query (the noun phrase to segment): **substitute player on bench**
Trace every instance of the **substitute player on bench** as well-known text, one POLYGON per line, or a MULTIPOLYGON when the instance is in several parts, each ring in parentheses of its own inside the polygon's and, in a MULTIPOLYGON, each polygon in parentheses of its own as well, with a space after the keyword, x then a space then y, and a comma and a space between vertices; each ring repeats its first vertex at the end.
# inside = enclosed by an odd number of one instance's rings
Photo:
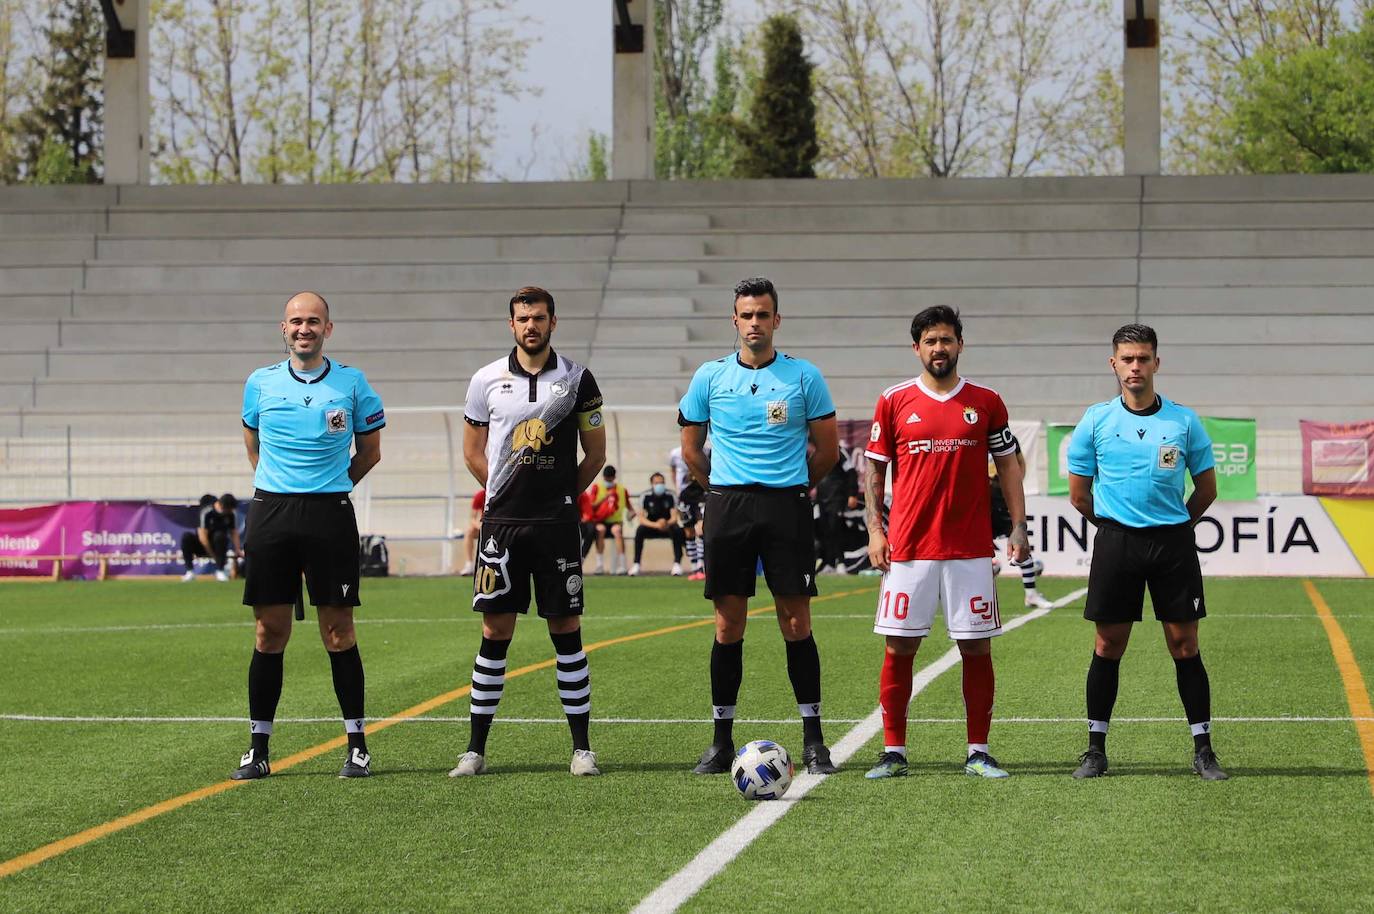
POLYGON ((1096 526, 1084 617, 1096 625, 1095 646, 1085 686, 1090 741, 1073 776, 1079 778, 1099 777, 1107 772, 1106 736, 1118 689, 1120 661, 1127 647, 1133 623, 1141 621, 1146 587, 1175 665, 1177 685, 1194 741, 1194 770, 1205 780, 1227 780, 1211 746, 1210 683, 1198 648, 1198 621, 1206 615, 1203 581, 1192 528, 1217 495, 1212 444, 1196 412, 1157 395, 1153 379, 1160 365, 1157 335, 1148 325, 1128 324, 1114 333, 1109 361, 1119 381, 1121 396, 1089 407, 1073 433, 1068 450, 1070 497, 1075 508, 1096 526), (1190 475, 1195 489, 1185 504, 1185 480, 1190 475))
POLYGON ((921 375, 885 390, 877 402, 864 475, 870 562, 884 573, 874 630, 887 638, 880 683, 885 741, 878 763, 865 776, 874 779, 906 775, 906 711, 911 698, 913 657, 929 632, 938 605, 943 605, 948 634, 960 650, 967 723, 966 774, 991 778, 1008 777, 988 750, 995 686, 990 639, 1001 633, 1001 617, 989 555, 992 531, 986 470, 989 457, 995 461, 1012 526, 1008 539, 1008 555, 1017 563, 1030 558, 1022 474, 1004 403, 997 393, 960 377, 956 368, 963 348, 962 323, 955 309, 940 305, 918 312, 911 324, 912 345, 924 369, 921 375), (892 466, 893 496, 886 533, 881 517, 888 464, 892 466))
POLYGON ((591 701, 589 669, 581 638, 580 618, 584 608, 578 497, 596 477, 605 460, 605 433, 601 415, 602 396, 591 371, 554 351, 549 343, 557 323, 553 296, 543 288, 524 287, 510 297, 509 322, 516 344, 509 354, 477 370, 470 383, 465 408, 464 460, 487 494, 474 577, 473 610, 482 613, 482 636, 472 675, 470 741, 449 776, 472 776, 486 772, 486 742, 504 687, 507 654, 519 615, 528 612, 532 585, 538 613, 545 619, 556 654, 558 691, 572 735, 571 774, 600 775, 588 735, 591 701), (577 458, 579 440, 584 456, 577 458))
POLYGON ((290 358, 252 373, 245 384, 242 418, 248 457, 255 470, 255 487, 246 536, 247 570, 243 603, 254 608, 257 641, 249 669, 250 747, 232 778, 255 779, 269 775, 268 746, 283 680, 283 653, 291 633, 292 611, 304 573, 310 601, 317 607, 319 629, 331 663, 334 688, 344 721, 349 746, 340 777, 366 777, 372 772, 364 734, 364 671, 356 643, 353 608, 359 605, 359 537, 349 492, 380 459, 380 431, 385 424, 383 405, 361 370, 332 362, 322 354, 333 327, 326 301, 314 292, 301 292, 288 300, 281 328, 290 358))

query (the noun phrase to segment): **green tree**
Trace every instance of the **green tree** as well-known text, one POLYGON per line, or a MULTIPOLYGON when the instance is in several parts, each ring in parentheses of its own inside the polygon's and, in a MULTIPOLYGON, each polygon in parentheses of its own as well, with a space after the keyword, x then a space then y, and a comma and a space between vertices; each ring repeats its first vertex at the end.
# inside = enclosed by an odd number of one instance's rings
POLYGON ((739 91, 738 59, 732 46, 720 36, 724 19, 722 0, 656 0, 655 171, 659 178, 719 178, 732 176, 738 146, 734 118, 739 91), (713 47, 716 53, 713 68, 714 85, 709 91, 701 66, 713 47))
POLYGON ((25 173, 29 181, 61 179, 62 183, 95 183, 100 182, 103 133, 102 110, 102 85, 104 46, 104 23, 99 4, 78 0, 59 0, 51 9, 50 18, 40 31, 48 43, 47 54, 39 64, 40 88, 19 121, 19 131, 23 139, 25 173), (53 149, 54 144, 65 150, 65 162, 53 149))
POLYGON ((1229 98, 1231 110, 1225 128, 1235 139, 1234 158, 1244 171, 1259 173, 1319 173, 1374 172, 1374 12, 1368 13, 1360 30, 1336 36, 1325 46, 1311 46, 1286 54, 1275 48, 1264 49, 1244 63, 1229 98))
POLYGON ((762 27, 763 68, 750 105, 748 122, 740 131, 742 145, 738 169, 740 176, 751 178, 785 177, 790 178, 814 178, 814 165, 818 152, 815 103, 812 94, 812 64, 805 56, 802 34, 797 21, 792 16, 777 15, 767 18, 762 27))

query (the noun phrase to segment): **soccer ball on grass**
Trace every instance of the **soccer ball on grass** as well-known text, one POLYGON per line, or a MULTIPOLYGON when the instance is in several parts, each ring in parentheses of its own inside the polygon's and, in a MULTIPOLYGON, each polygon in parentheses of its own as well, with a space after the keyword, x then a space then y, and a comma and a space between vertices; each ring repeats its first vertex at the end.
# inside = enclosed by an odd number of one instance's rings
POLYGON ((769 740, 756 740, 746 744, 738 750, 731 768, 731 775, 737 789, 744 798, 750 800, 771 800, 780 799, 790 786, 794 773, 794 767, 786 748, 769 740))

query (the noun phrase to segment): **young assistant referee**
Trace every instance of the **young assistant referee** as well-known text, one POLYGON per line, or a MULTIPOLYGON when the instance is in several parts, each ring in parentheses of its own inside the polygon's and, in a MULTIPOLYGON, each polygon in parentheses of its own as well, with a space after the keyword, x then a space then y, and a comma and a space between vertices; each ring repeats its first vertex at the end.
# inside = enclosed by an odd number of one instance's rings
POLYGON ((1194 742, 1194 770, 1205 780, 1227 780, 1211 745, 1211 686, 1198 646, 1198 623, 1206 614, 1203 582, 1192 526, 1215 500, 1217 491, 1211 442, 1196 413, 1155 393, 1154 376, 1160 365, 1157 334, 1148 325, 1128 324, 1113 335, 1111 365, 1119 381, 1120 397, 1090 406, 1073 433, 1068 452, 1070 495, 1073 506, 1096 526, 1084 617, 1096 624, 1096 639, 1085 685, 1090 739, 1074 778, 1102 777, 1107 771, 1106 734, 1117 695, 1120 665, 1134 623, 1141 621, 1146 588, 1176 668, 1176 683, 1194 742), (1195 492, 1184 502, 1185 478, 1191 477, 1195 492))
POLYGON ((251 743, 232 779, 258 779, 270 775, 269 744, 283 679, 283 654, 291 633, 292 611, 304 577, 310 601, 316 608, 321 636, 330 659, 333 681, 349 743, 340 778, 366 777, 372 773, 364 733, 364 672, 356 641, 353 612, 359 600, 359 537, 349 492, 380 459, 380 430, 386 425, 382 403, 361 370, 333 362, 322 354, 333 327, 325 299, 313 292, 300 292, 287 301, 281 328, 290 358, 252 373, 245 384, 242 417, 247 454, 255 472, 255 490, 249 515, 246 545, 248 564, 243 603, 254 608, 256 640, 248 675, 251 743))

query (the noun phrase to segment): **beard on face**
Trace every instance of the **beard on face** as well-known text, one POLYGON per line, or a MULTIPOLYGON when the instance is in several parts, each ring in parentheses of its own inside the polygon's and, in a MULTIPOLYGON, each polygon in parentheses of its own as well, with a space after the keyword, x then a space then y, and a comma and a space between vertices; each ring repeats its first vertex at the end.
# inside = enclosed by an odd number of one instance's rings
POLYGON ((517 340, 517 345, 528 355, 534 356, 540 354, 548 347, 550 340, 550 335, 541 335, 536 342, 530 343, 522 334, 517 340))
POLYGON ((923 361, 923 367, 933 378, 942 379, 950 375, 957 367, 957 357, 950 353, 942 364, 937 365, 932 361, 923 361))

